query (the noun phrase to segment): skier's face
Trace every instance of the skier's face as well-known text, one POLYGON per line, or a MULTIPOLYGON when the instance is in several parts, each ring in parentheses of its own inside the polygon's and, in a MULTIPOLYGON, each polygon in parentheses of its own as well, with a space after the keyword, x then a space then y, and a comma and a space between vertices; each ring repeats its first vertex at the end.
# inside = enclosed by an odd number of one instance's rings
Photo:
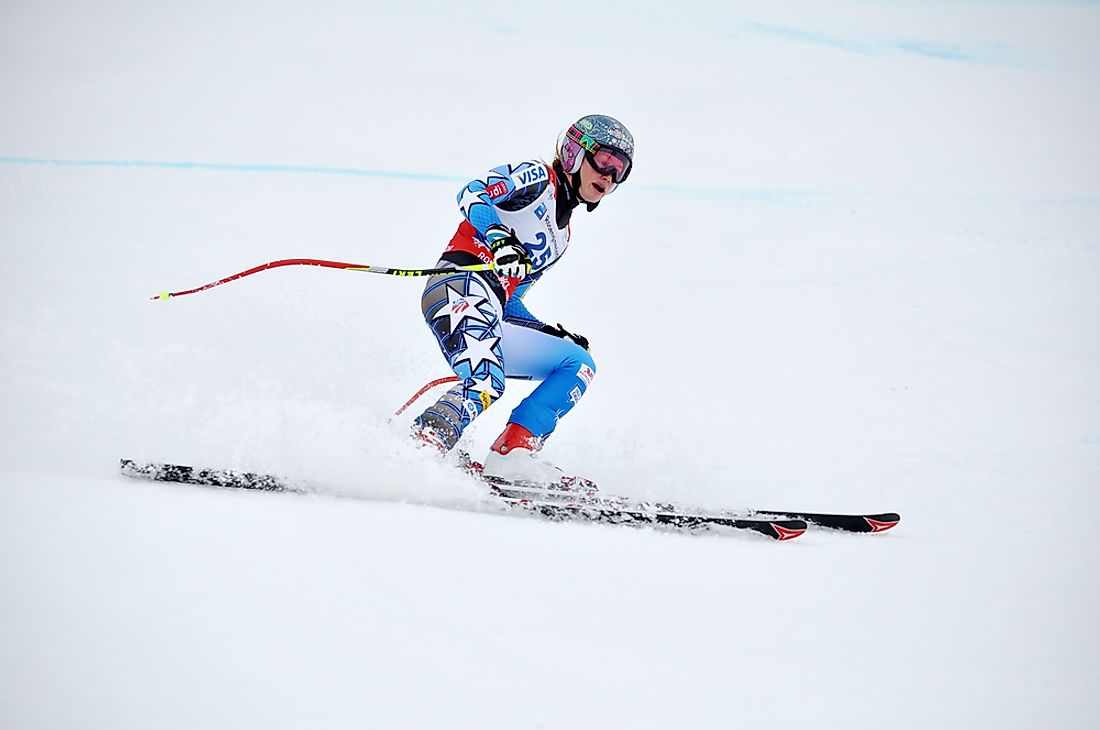
POLYGON ((611 174, 602 174, 593 168, 586 157, 582 163, 579 173, 580 179, 578 188, 581 198, 588 203, 597 203, 610 191, 613 180, 611 174))

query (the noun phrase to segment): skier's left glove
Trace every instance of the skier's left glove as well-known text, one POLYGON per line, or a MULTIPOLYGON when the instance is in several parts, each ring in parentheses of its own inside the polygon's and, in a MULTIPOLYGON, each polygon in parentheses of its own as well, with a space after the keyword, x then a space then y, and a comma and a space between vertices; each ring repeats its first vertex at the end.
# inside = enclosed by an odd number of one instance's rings
POLYGON ((513 231, 495 224, 488 227, 486 238, 494 257, 494 266, 498 277, 524 279, 531 271, 531 260, 525 248, 513 231))
POLYGON ((559 323, 556 327, 544 324, 539 331, 565 339, 569 339, 587 351, 590 349, 589 342, 587 338, 581 335, 568 331, 559 323))

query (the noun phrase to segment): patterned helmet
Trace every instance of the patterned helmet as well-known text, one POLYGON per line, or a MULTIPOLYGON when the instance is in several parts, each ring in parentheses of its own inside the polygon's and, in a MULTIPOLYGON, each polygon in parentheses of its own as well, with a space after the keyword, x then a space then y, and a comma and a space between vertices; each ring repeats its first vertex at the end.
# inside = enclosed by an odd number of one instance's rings
POLYGON ((603 173, 612 175, 614 186, 624 181, 630 175, 634 153, 634 143, 632 135, 622 123, 608 115, 595 114, 584 116, 562 133, 558 142, 558 156, 566 173, 577 173, 586 156, 593 167, 603 173))

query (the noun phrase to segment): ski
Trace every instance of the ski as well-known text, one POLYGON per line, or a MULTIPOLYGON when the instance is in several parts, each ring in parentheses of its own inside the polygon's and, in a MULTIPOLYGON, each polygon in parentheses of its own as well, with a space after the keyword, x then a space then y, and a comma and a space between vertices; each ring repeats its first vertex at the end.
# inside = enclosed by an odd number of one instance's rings
MULTIPOLYGON (((553 519, 641 525, 660 525, 688 531, 700 531, 713 527, 728 527, 756 532, 778 540, 787 540, 801 535, 809 525, 851 533, 881 533, 896 527, 901 519, 898 513, 825 513, 764 509, 755 509, 740 513, 724 512, 711 514, 695 510, 687 511, 665 503, 633 503, 623 497, 602 494, 595 483, 587 479, 568 477, 559 485, 552 486, 499 481, 482 477, 476 461, 464 466, 468 474, 483 481, 495 497, 505 504, 553 519)), ((273 475, 222 469, 212 469, 161 463, 145 463, 122 458, 120 465, 121 473, 130 477, 194 485, 267 491, 304 493, 310 491, 307 487, 273 475)))
POLYGON ((282 492, 305 492, 306 490, 292 485, 287 481, 271 475, 220 469, 200 469, 189 466, 159 463, 144 463, 126 459, 120 459, 120 469, 122 474, 129 477, 176 483, 216 487, 282 492))
MULTIPOLYGON (((568 480, 561 489, 522 485, 506 485, 484 482, 497 500, 506 505, 556 521, 580 521, 639 526, 649 525, 690 532, 708 531, 714 528, 730 528, 755 532, 780 541, 795 539, 807 530, 807 521, 798 518, 713 515, 679 511, 670 505, 655 503, 630 504, 618 497, 607 498, 599 497, 595 485, 587 480, 568 480)), ((196 468, 183 465, 138 462, 123 458, 120 462, 121 473, 127 477, 194 485, 264 491, 305 493, 308 489, 272 475, 223 469, 196 468)))
MULTIPOLYGON (((753 509, 742 512, 723 512, 718 516, 745 519, 757 519, 776 518, 790 520, 800 520, 814 526, 846 532, 861 533, 878 533, 891 529, 900 523, 900 515, 892 512, 860 514, 801 512, 767 509, 753 509)), ((482 477, 491 488, 508 497, 523 497, 545 501, 578 501, 583 504, 609 502, 620 508, 627 506, 627 500, 622 497, 602 495, 595 483, 590 480, 574 477, 564 477, 560 485, 543 485, 518 482, 508 482, 490 477, 482 477)), ((470 473, 481 477, 481 465, 475 462, 468 462, 465 469, 470 473)), ((654 505, 668 512, 678 512, 677 508, 671 505, 654 505)))
POLYGON ((673 511, 667 505, 649 504, 621 504, 605 501, 547 501, 525 497, 508 496, 498 492, 497 497, 502 501, 528 511, 537 513, 551 520, 567 521, 580 521, 639 526, 645 525, 665 527, 692 532, 709 531, 716 527, 730 528, 755 532, 780 541, 794 539, 806 532, 808 526, 805 520, 797 519, 738 517, 673 511))
POLYGON ((751 511, 756 515, 803 520, 812 525, 846 532, 861 533, 879 533, 893 528, 899 524, 901 518, 898 513, 854 514, 828 513, 796 512, 781 510, 759 509, 751 511))
MULTIPOLYGON (((766 509, 756 509, 743 512, 720 513, 720 517, 763 520, 768 518, 786 520, 800 520, 815 526, 847 532, 862 533, 874 533, 886 531, 900 523, 900 515, 895 513, 856 514, 799 512, 766 509)), ((489 487, 503 496, 514 498, 525 498, 541 502, 574 501, 583 504, 608 504, 621 509, 629 505, 624 497, 602 496, 596 485, 589 480, 566 477, 561 485, 552 486, 504 482, 490 478, 485 479, 489 487)), ((677 508, 671 505, 655 504, 654 507, 670 512, 678 512, 677 508)))
POLYGON ((745 515, 706 514, 683 511, 668 503, 631 503, 625 497, 601 495, 594 482, 581 478, 565 477, 560 485, 544 485, 510 482, 489 478, 484 479, 487 486, 501 500, 528 510, 535 511, 550 519, 601 522, 617 524, 658 525, 693 531, 703 531, 715 527, 725 527, 756 532, 777 540, 790 540, 806 532, 807 522, 799 518, 767 518, 745 515))

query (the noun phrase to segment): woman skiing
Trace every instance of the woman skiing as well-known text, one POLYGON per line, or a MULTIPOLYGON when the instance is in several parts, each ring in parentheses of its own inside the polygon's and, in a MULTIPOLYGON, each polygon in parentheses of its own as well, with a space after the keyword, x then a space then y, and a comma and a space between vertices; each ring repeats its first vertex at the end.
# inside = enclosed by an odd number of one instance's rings
POLYGON ((633 138, 625 126, 611 116, 585 115, 561 134, 553 164, 535 160, 493 168, 485 178, 470 181, 457 196, 463 219, 438 263, 439 268, 455 267, 456 272, 431 276, 422 295, 422 311, 459 383, 423 412, 414 423, 414 437, 444 453, 453 448, 468 425, 504 393, 507 377, 541 381, 540 385, 512 411, 507 426, 494 443, 484 463, 484 476, 501 480, 558 483, 564 472, 536 456, 545 439, 554 431, 560 418, 573 408, 591 384, 596 370, 587 339, 560 326, 550 326, 532 315, 522 300, 526 293, 563 255, 569 243, 571 214, 582 203, 590 211, 630 175, 634 150, 633 138), (460 267, 479 267, 482 271, 463 271, 460 267))

